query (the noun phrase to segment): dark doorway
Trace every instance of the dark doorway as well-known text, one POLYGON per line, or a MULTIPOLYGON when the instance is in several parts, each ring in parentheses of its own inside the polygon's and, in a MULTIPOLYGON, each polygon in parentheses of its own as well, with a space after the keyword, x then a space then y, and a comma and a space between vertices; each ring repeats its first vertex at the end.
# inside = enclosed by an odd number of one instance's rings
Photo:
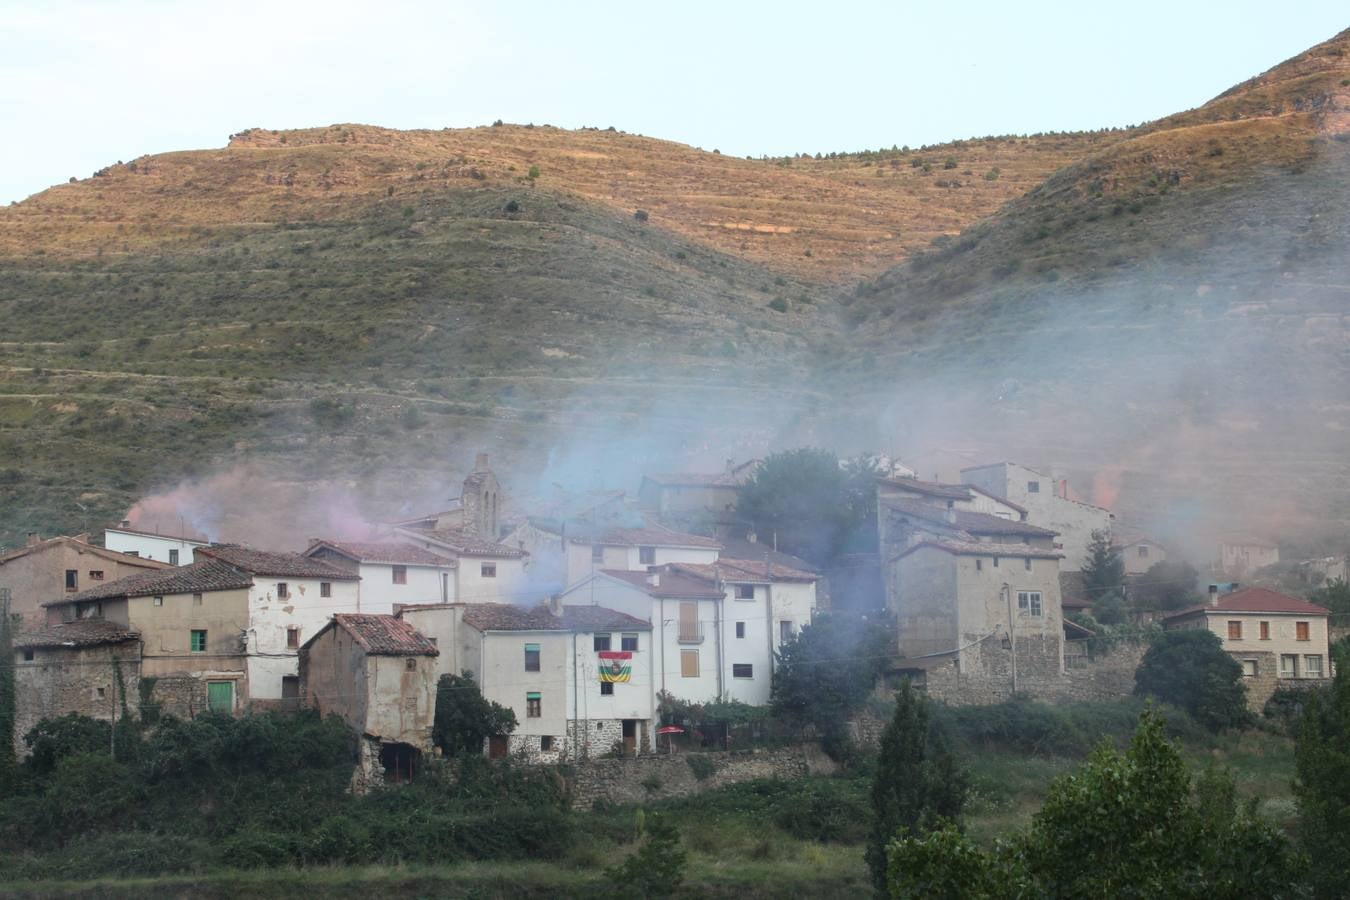
POLYGON ((508 743, 506 735, 494 735, 489 738, 489 757, 492 759, 498 759, 503 758, 507 755, 508 749, 508 743))
POLYGON ((409 783, 413 781, 420 758, 420 751, 411 745, 400 743, 382 743, 380 751, 380 762, 385 771, 385 781, 389 783, 409 783))
POLYGON ((282 701, 281 708, 283 712, 292 713, 299 711, 299 676, 282 676, 282 701))
POLYGON ((626 719, 622 721, 622 737, 625 756, 631 756, 636 755, 637 745, 637 720, 626 719))

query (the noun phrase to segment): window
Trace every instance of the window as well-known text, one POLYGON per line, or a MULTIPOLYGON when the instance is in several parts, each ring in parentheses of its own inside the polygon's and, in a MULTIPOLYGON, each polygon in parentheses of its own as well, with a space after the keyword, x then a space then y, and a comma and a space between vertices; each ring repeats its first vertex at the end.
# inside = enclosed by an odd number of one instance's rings
POLYGON ((300 645, 299 636, 300 638, 300 628, 295 626, 287 627, 287 648, 292 649, 297 649, 300 645))
POLYGON ((639 639, 637 634, 625 634, 621 636, 621 650, 628 652, 637 652, 639 648, 639 639))
POLYGON ((732 664, 732 673, 734 678, 753 678, 753 664, 732 664))
POLYGON ((395 565, 391 567, 392 584, 407 585, 407 567, 403 565, 395 565))
POLYGON ((1259 624, 1259 635, 1261 641, 1270 640, 1270 623, 1267 621, 1261 621, 1259 624))
POLYGON ((551 752, 554 748, 554 736, 540 736, 540 748, 541 752, 551 752))
POLYGON ((754 586, 749 584, 739 584, 735 586, 735 599, 740 600, 753 600, 755 596, 754 590, 754 586))
POLYGON ((1258 675, 1258 661, 1255 659, 1243 659, 1242 664, 1243 676, 1253 678, 1258 675))
POLYGON ((983 567, 983 562, 982 558, 977 557, 975 560, 975 566, 977 571, 982 571, 983 567))
POLYGON ((999 557, 995 555, 992 559, 992 564, 994 568, 999 568, 999 557))
POLYGON ((497 578, 497 567, 495 563, 483 563, 480 567, 480 574, 482 578, 497 578))
POLYGON ((792 640, 794 635, 794 623, 789 620, 783 620, 779 622, 779 637, 780 643, 786 643, 792 640))
POLYGON ((1301 622, 1296 622, 1296 639, 1299 641, 1310 641, 1310 627, 1308 622, 1303 621, 1301 622))
POLYGON ((281 582, 276 584, 276 596, 280 599, 284 599, 290 597, 288 583, 281 582))
POLYGON ((31 648, 25 648, 23 651, 23 657, 24 661, 33 661, 35 657, 35 651, 31 648))
POLYGON ((639 563, 642 565, 655 565, 656 557, 655 547, 649 547, 645 546, 639 548, 639 563))
POLYGON ((1137 549, 1137 556, 1140 558, 1148 558, 1149 554, 1149 548, 1144 545, 1140 545, 1137 549))
POLYGON ((154 596, 152 602, 154 606, 159 607, 163 606, 164 597, 160 596, 154 596))
POLYGON ((600 682, 600 694, 603 696, 609 696, 614 694, 614 684, 611 682, 600 682))
POLYGON ((1024 591, 1018 593, 1018 610, 1026 613, 1037 618, 1043 614, 1042 592, 1036 591, 1024 591))
POLYGON ((1304 658, 1304 668, 1305 676, 1309 678, 1321 678, 1323 674, 1322 669, 1322 659, 1321 655, 1306 655, 1304 658))
POLYGON ((1027 481, 1027 489, 1028 493, 1039 493, 1040 489, 1040 485, 1039 481, 1027 481))
POLYGON ((679 630, 678 641, 697 642, 702 639, 697 616, 698 603, 694 602, 681 602, 679 608, 679 630))
POLYGON ((206 651, 207 641, 207 630, 192 630, 190 633, 190 650, 194 653, 202 653, 206 651))
POLYGON ((1242 622, 1239 620, 1231 620, 1227 622, 1227 639, 1237 641, 1242 639, 1242 622))
POLYGON ((745 638, 745 622, 741 621, 735 622, 735 638, 745 638))
POLYGON ((1032 560, 1029 556, 1024 559, 1024 567, 1025 571, 1032 571, 1032 560))
POLYGON ((681 669, 681 673, 682 677, 699 677, 699 656, 697 650, 682 650, 680 655, 681 669))
POLYGON ((1297 677, 1298 659, 1296 655, 1288 654, 1284 654, 1280 656, 1280 670, 1279 675, 1283 678, 1293 678, 1297 677))
POLYGON ((591 556, 593 563, 604 563, 604 545, 598 544, 593 544, 591 556))
POLYGON ((603 634, 598 633, 593 636, 593 649, 595 652, 608 651, 611 649, 611 635, 607 633, 603 634))
MULTIPOLYGON (((413 656, 409 656, 405 658, 405 669, 408 671, 415 671, 417 667, 417 657, 413 656)), ((405 700, 405 706, 408 705, 412 706, 415 713, 416 698, 408 697, 405 700)))
POLYGON ((170 565, 179 565, 179 549, 169 549, 169 558, 168 560, 170 565))
POLYGON ((101 570, 90 570, 88 574, 91 581, 104 581, 104 572, 101 570))
POLYGON ((96 690, 97 696, 99 699, 103 699, 106 697, 105 688, 103 687, 97 687, 96 690))
POLYGON ((526 718, 540 718, 542 715, 541 694, 538 692, 529 692, 526 696, 526 718))
POLYGON ((524 669, 528 672, 537 672, 541 671, 540 655, 540 645, 536 643, 528 643, 524 645, 524 669))
POLYGON ((332 586, 331 582, 320 582, 320 598, 331 598, 332 594, 332 586))
POLYGON ((139 551, 136 551, 120 551, 126 554, 124 555, 135 557, 139 557, 140 555, 139 551))
POLYGON ((201 606, 203 603, 203 595, 200 593, 193 593, 193 606, 201 606))
POLYGON ((65 589, 68 591, 76 591, 78 588, 78 570, 65 570, 65 589))

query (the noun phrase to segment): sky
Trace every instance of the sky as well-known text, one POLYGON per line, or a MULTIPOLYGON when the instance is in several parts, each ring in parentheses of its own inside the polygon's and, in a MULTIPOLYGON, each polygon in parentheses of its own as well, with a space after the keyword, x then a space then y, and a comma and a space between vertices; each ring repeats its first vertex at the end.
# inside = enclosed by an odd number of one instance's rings
POLYGON ((609 127, 738 155, 782 154, 926 144, 973 136, 1130 125, 1189 108, 1350 26, 1342 2, 1259 3, 1231 0, 1217 16, 1212 4, 1141 1, 1127 5, 1072 2, 863 3, 723 2, 483 2, 388 0, 375 4, 327 0, 236 0, 231 2, 0 0, 0 204, 16 201, 56 183, 144 154, 224 146, 229 134, 251 127, 282 129, 355 122, 401 128, 463 127, 505 122, 609 127))

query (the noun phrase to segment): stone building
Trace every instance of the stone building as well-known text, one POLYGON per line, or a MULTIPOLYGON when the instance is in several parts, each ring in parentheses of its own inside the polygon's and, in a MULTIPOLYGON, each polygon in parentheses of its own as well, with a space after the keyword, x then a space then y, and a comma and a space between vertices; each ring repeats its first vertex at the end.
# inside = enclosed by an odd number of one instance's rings
POLYGON ((1218 557, 1214 563, 1214 571, 1216 575, 1235 578, 1245 577, 1264 567, 1278 563, 1280 559, 1279 547, 1273 542, 1259 537, 1248 535, 1226 535, 1219 540, 1218 557))
POLYGON ((324 715, 337 714, 362 736, 362 770, 390 781, 412 781, 424 754, 430 752, 435 710, 438 647, 409 623, 392 615, 339 613, 304 644, 299 653, 300 692, 304 703, 324 715))
POLYGON ((1175 612, 1163 618, 1163 626, 1169 629, 1206 628, 1220 638, 1224 650, 1241 664, 1250 708, 1259 713, 1272 694, 1281 687, 1296 689, 1325 685, 1332 675, 1328 624, 1330 611, 1322 607, 1266 588, 1243 588, 1222 594, 1217 585, 1211 585, 1207 603, 1175 612))
POLYGON ((740 463, 728 459, 722 472, 701 473, 648 474, 644 476, 639 489, 638 502, 643 509, 651 512, 664 522, 678 528, 705 529, 730 523, 734 518, 740 490, 758 471, 761 461, 756 459, 740 463))
POLYGON ((1072 497, 1067 479, 1058 479, 1048 474, 1010 462, 1001 462, 962 469, 961 480, 968 485, 984 491, 1026 510, 1026 521, 1053 531, 1059 535, 1057 549, 1064 551, 1063 571, 1079 571, 1087 560, 1092 531, 1110 530, 1113 517, 1110 511, 1072 497))
POLYGON ((20 635, 13 643, 15 701, 14 748, 19 758, 29 753, 23 738, 40 720, 76 713, 113 723, 128 714, 137 715, 140 656, 139 634, 126 626, 100 619, 90 619, 51 625, 20 635))
POLYGON ((20 616, 26 624, 37 625, 47 620, 41 604, 45 601, 74 594, 130 575, 164 569, 168 564, 89 545, 87 534, 72 536, 59 536, 44 540, 35 535, 29 535, 25 546, 0 554, 0 589, 8 589, 10 594, 9 612, 20 616))

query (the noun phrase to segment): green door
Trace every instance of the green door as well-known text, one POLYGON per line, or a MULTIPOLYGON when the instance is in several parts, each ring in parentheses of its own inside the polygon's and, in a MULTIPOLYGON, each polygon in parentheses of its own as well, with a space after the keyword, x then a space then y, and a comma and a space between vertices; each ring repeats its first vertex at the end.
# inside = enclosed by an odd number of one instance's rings
POLYGON ((231 714, 233 710, 233 683, 228 681, 222 682, 208 682, 208 705, 211 712, 231 714))

